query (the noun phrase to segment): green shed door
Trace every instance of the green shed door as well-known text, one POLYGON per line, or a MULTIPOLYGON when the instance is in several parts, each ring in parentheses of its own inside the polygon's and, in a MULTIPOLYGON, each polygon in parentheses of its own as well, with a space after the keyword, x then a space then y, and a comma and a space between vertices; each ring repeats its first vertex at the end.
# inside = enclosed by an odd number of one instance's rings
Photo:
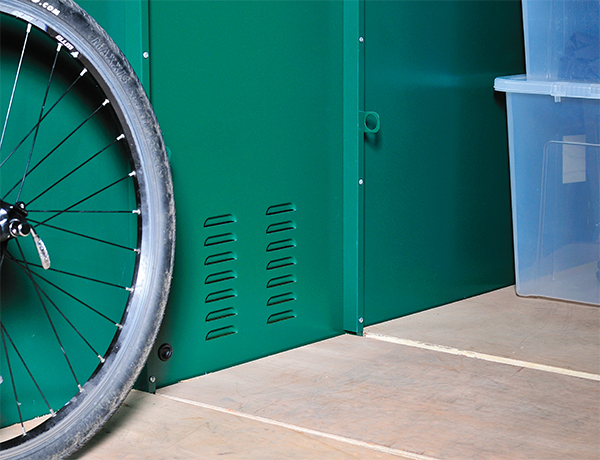
POLYGON ((171 154, 177 213, 177 251, 170 300, 156 347, 167 344, 173 347, 172 359, 161 362, 155 349, 147 365, 150 376, 161 386, 342 333, 341 287, 342 227, 340 194, 342 163, 342 2, 332 1, 176 1, 152 0, 149 5, 151 98, 171 154))
MULTIPOLYGON (((523 73, 523 48, 519 1, 368 1, 364 5, 364 108, 381 116, 379 132, 364 134, 364 312, 366 325, 404 315, 505 286, 514 282, 509 189, 509 173, 504 102, 493 91, 494 76, 523 73)), ((376 121, 373 115, 366 123, 373 129, 376 121)))

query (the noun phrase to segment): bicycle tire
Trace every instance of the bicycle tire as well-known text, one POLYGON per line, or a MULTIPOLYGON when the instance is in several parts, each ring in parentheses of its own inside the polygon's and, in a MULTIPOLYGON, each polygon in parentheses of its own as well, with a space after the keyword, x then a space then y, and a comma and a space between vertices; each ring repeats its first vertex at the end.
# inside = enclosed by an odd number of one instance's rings
MULTIPOLYGON (((128 159, 133 169, 129 180, 135 190, 137 246, 131 270, 133 276, 120 322, 101 361, 74 396, 59 407, 51 407, 55 414, 42 423, 21 435, 0 443, 0 459, 53 459, 64 458, 77 450, 96 433, 117 409, 131 389, 143 367, 152 347, 162 319, 172 276, 175 239, 175 210, 171 174, 162 134, 146 93, 128 62, 115 44, 101 27, 75 3, 69 0, 0 0, 0 14, 32 26, 53 41, 77 63, 85 69, 107 99, 127 142, 128 159)), ((21 268, 26 271, 35 265, 31 262, 21 262, 21 268)), ((36 291, 40 290, 32 274, 28 275, 36 291)), ((32 224, 41 233, 45 227, 43 222, 37 226, 32 224)), ((8 385, 6 375, 1 385, 8 385)))

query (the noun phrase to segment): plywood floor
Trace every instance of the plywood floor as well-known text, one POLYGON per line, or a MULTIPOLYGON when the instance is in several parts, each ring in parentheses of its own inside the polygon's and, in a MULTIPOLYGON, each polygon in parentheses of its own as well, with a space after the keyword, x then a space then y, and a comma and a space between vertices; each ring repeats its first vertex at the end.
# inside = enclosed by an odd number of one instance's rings
POLYGON ((146 460, 187 459, 275 460, 286 459, 316 460, 375 459, 454 460, 485 459, 600 460, 600 308, 544 299, 519 299, 510 287, 484 295, 367 328, 364 337, 342 336, 163 388, 155 396, 134 391, 124 405, 96 438, 72 458, 80 460, 142 459, 146 460))

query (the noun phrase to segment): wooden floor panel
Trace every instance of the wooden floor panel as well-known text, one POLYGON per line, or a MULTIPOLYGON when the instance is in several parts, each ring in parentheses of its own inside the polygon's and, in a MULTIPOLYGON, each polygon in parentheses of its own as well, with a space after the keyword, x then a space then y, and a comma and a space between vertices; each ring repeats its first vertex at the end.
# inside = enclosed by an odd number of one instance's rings
POLYGON ((74 457, 79 460, 142 459, 268 459, 335 460, 339 459, 486 460, 552 459, 599 460, 600 454, 600 308, 543 299, 520 299, 508 288, 368 328, 366 337, 345 335, 159 389, 157 396, 135 392, 91 444, 74 457), (555 367, 551 372, 484 359, 487 355, 555 367), (435 345, 426 349, 373 339, 371 334, 435 345), (446 353, 448 347, 482 353, 483 359, 446 353), (567 375, 560 370, 585 372, 585 378, 567 375))
POLYGON ((440 353, 350 336, 343 336, 181 383, 161 390, 160 394, 198 401, 237 411, 402 450, 421 453, 438 459, 562 459, 567 458, 598 459, 600 382, 593 381, 440 353))
POLYGON ((367 328, 369 332, 442 345, 586 372, 600 374, 600 307, 546 299, 517 297, 512 286, 509 287, 367 328))

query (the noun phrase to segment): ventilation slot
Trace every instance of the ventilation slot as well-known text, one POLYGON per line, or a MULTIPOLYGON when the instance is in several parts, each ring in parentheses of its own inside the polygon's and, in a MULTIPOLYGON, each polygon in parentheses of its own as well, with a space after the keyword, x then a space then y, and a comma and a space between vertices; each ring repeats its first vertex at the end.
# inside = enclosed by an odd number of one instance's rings
POLYGON ((277 259, 272 261, 268 263, 267 268, 267 270, 272 270, 282 268, 284 267, 296 265, 297 261, 294 257, 284 257, 286 258, 277 259))
POLYGON ((224 337, 235 334, 239 331, 233 326, 227 326, 229 327, 225 327, 213 330, 208 333, 205 340, 208 341, 224 337))
POLYGON ((270 243, 267 247, 267 252, 271 252, 276 251, 293 248, 297 247, 296 246, 296 241, 293 239, 287 239, 283 240, 270 243))
POLYGON ((234 223, 237 221, 236 217, 232 214, 227 214, 208 218, 205 222, 204 225, 205 228, 234 223))
POLYGON ((227 271, 221 272, 209 275, 206 277, 205 284, 211 284, 230 280, 237 279, 237 273, 231 269, 227 271))
POLYGON ((268 234, 276 233, 281 232, 288 231, 296 229, 296 223, 292 221, 286 221, 284 222, 276 223, 268 226, 266 232, 268 234))
POLYGON ((209 322, 237 315, 237 311, 232 307, 222 309, 211 312, 207 315, 205 321, 209 322))
POLYGON ((281 277, 274 278, 268 281, 267 286, 267 288, 274 288, 285 285, 294 283, 297 281, 295 276, 290 274, 290 275, 281 276, 281 277))
POLYGON ((279 322, 290 319, 296 318, 296 313, 292 310, 288 310, 286 311, 274 314, 268 317, 267 322, 267 324, 271 324, 279 322))
POLYGON ((296 206, 292 203, 283 203, 285 204, 274 205, 269 207, 266 212, 266 215, 275 215, 288 212, 292 212, 296 211, 296 206))
POLYGON ((296 296, 293 292, 289 292, 284 294, 273 296, 267 301, 267 305, 268 307, 278 305, 284 303, 291 302, 296 300, 296 296))
POLYGON ((205 241, 205 246, 211 246, 228 243, 235 242, 237 239, 236 235, 232 233, 224 233, 226 234, 221 234, 208 237, 205 241))
POLYGON ((233 289, 229 289, 221 291, 220 291, 209 294, 206 298, 205 303, 209 303, 221 301, 237 297, 237 292, 233 289))
POLYGON ((226 262, 230 261, 237 260, 237 254, 229 250, 228 252, 216 254, 207 257, 205 261, 205 265, 212 265, 226 262))

